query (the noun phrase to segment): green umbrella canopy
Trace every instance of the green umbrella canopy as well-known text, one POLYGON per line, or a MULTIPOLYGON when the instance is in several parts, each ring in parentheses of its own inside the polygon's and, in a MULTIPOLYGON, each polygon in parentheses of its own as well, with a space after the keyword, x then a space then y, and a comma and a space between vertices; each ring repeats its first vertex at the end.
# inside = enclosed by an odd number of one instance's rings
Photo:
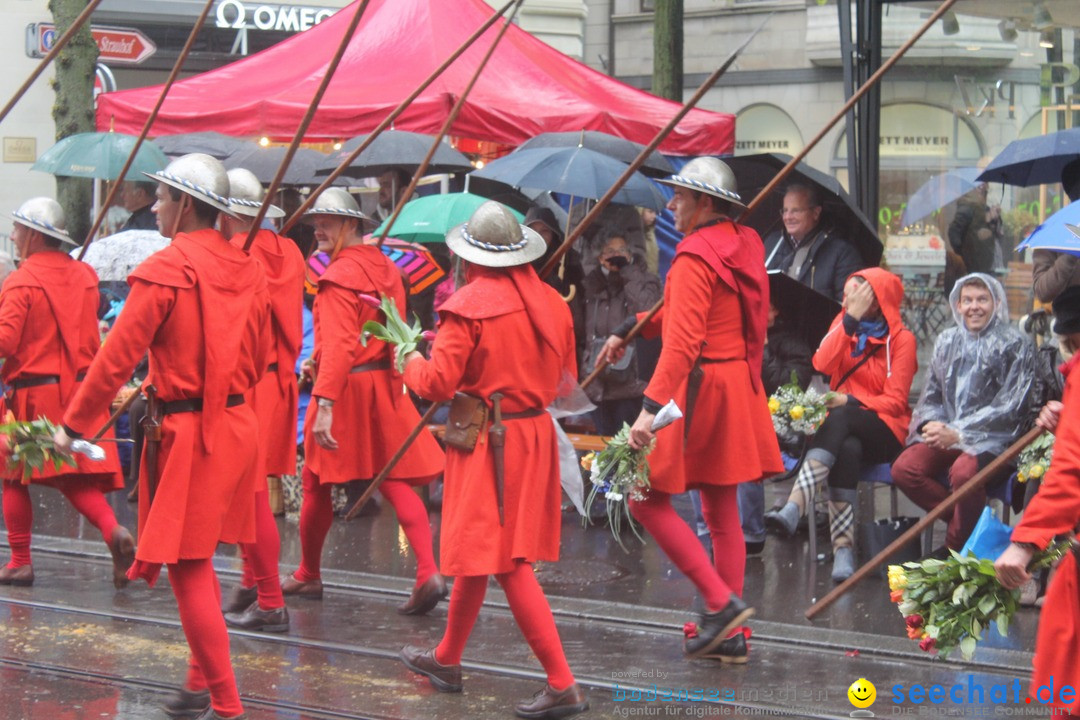
MULTIPOLYGON (((445 242, 446 233, 451 229, 468 221, 477 208, 490 199, 469 193, 450 193, 420 197, 407 203, 390 231, 389 236, 414 242, 425 243, 438 243, 445 242)), ((376 237, 381 236, 385 225, 385 221, 373 233, 376 237)), ((519 222, 524 221, 524 216, 515 210, 510 209, 519 222)))
MULTIPOLYGON (((135 136, 114 132, 94 132, 73 135, 63 139, 43 154, 31 168, 59 176, 94 178, 106 180, 116 180, 137 140, 135 136)), ((125 179, 130 180, 146 180, 142 172, 154 173, 165 168, 168 163, 166 155, 150 141, 144 141, 125 179)))

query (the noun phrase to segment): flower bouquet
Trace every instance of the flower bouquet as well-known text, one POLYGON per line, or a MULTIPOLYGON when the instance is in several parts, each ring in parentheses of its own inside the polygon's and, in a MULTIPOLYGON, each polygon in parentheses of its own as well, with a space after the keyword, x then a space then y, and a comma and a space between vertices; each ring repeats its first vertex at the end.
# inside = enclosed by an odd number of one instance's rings
POLYGON ((792 371, 791 382, 780 387, 769 399, 768 404, 775 432, 781 438, 793 440, 800 436, 811 436, 820 428, 828 413, 825 403, 834 394, 830 392, 823 393, 811 387, 804 391, 798 384, 796 374, 792 371))
POLYGON ((1040 479, 1049 468, 1052 460, 1055 437, 1051 432, 1043 432, 1020 453, 1018 460, 1018 480, 1023 483, 1030 479, 1040 479))
POLYGON ((586 521, 593 504, 599 496, 605 498, 607 509, 607 517, 613 534, 621 547, 626 550, 620 534, 624 517, 638 539, 643 540, 630 513, 629 504, 630 499, 643 499, 650 486, 650 472, 647 457, 655 445, 655 441, 645 448, 636 450, 629 446, 630 425, 625 422, 620 430, 599 453, 589 453, 581 459, 582 467, 590 472, 591 489, 586 500, 586 521))
MULTIPOLYGON (((965 660, 970 660, 985 629, 993 621, 1002 637, 1006 636, 1009 624, 1019 604, 1020 590, 1007 590, 997 581, 993 560, 967 556, 951 551, 951 557, 944 560, 930 559, 890 566, 888 570, 890 597, 904 617, 909 638, 919 641, 920 650, 932 653, 940 652, 944 658, 958 646, 965 660)), ((1068 551, 1072 541, 1071 537, 1052 543, 1046 550, 1035 554, 1029 572, 1048 567, 1068 551)))
POLYGON ((0 452, 6 457, 8 470, 21 470, 23 483, 27 484, 33 472, 42 470, 48 462, 58 471, 65 465, 76 467, 76 461, 69 455, 56 450, 52 439, 58 427, 43 416, 34 421, 16 421, 13 415, 8 411, 4 424, 0 426, 0 452))
POLYGON ((387 319, 385 324, 372 320, 363 325, 360 340, 361 344, 366 348, 368 338, 373 337, 394 345, 395 365, 399 373, 404 372, 405 356, 416 349, 420 340, 432 341, 436 333, 422 330, 418 320, 410 327, 401 317, 393 299, 385 295, 379 300, 367 294, 360 294, 360 300, 374 309, 381 311, 387 319))

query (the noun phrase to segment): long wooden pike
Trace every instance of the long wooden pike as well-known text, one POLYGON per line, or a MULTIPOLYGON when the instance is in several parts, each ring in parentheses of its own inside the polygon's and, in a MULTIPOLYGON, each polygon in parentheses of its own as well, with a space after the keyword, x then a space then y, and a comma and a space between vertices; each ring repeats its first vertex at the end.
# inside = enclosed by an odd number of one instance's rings
POLYGON ((385 224, 377 244, 381 247, 394 223, 411 197, 419 181, 423 176, 443 139, 463 107, 470 93, 503 37, 512 24, 524 0, 514 0, 515 4, 512 11, 493 41, 487 52, 478 65, 473 75, 461 93, 441 127, 424 159, 417 168, 409 184, 397 202, 393 212, 385 224))
MULTIPOLYGON (((828 131, 847 114, 851 107, 876 84, 887 71, 900 60, 903 56, 957 0, 946 0, 931 16, 858 90, 804 149, 785 166, 757 195, 740 215, 740 221, 753 213, 771 192, 794 170, 796 166, 823 138, 828 131)), ((640 321, 623 341, 623 347, 636 338, 645 323, 640 321)), ((583 381, 582 388, 599 375, 605 365, 601 364, 583 381)), ((649 312, 650 319, 662 306, 664 302, 662 298, 649 312)), ((564 252, 570 247, 567 242, 559 251, 564 252)), ((560 255, 556 254, 548 264, 551 265, 560 255)), ((542 276, 548 269, 547 264, 541 271, 542 276)), ((587 215, 582 224, 589 219, 587 215)))
POLYGON ((949 512, 960 502, 986 485, 1003 466, 1014 459, 1030 444, 1044 432, 1043 428, 1035 427, 1014 443, 962 486, 929 512, 914 525, 860 568, 849 578, 834 588, 821 599, 805 611, 805 617, 810 620, 827 608, 878 567, 903 546, 919 537, 921 532, 949 512))
POLYGON ((141 393, 141 389, 135 389, 111 415, 106 422, 88 441, 96 444, 102 440, 102 436, 116 423, 120 416, 129 410, 131 406, 141 393))
POLYGON ((302 140, 316 113, 320 102, 330 83, 368 5, 371 0, 362 0, 345 32, 320 84, 266 193, 264 200, 252 222, 243 250, 248 252, 259 230, 266 213, 302 140))
POLYGON ((372 130, 361 144, 340 162, 337 168, 312 192, 305 201, 282 226, 281 232, 285 233, 294 226, 314 203, 319 195, 336 181, 366 148, 406 110, 411 103, 426 89, 459 57, 501 17, 517 0, 510 0, 492 15, 470 36, 381 122, 372 130))
POLYGON ((27 79, 19 88, 0 112, 0 123, 2 121, 36 80, 85 23, 93 12, 101 2, 101 0, 91 0, 81 13, 77 16, 68 29, 54 44, 52 48, 35 68, 27 79))
POLYGON ((651 154, 675 128, 678 124, 726 72, 738 57, 772 17, 774 13, 770 13, 744 41, 730 53, 725 62, 712 73, 702 84, 695 93, 645 147, 605 194, 567 237, 560 246, 552 255, 538 273, 541 278, 545 278, 555 267, 562 257, 587 228, 596 220, 618 192, 647 160, 651 154))
POLYGON ((127 173, 134 161, 140 148, 155 120, 191 49, 198 34, 203 26, 215 0, 208 0, 190 33, 186 42, 178 56, 154 107, 148 117, 124 165, 112 186, 82 246, 78 259, 82 260, 99 229, 121 186, 127 173))

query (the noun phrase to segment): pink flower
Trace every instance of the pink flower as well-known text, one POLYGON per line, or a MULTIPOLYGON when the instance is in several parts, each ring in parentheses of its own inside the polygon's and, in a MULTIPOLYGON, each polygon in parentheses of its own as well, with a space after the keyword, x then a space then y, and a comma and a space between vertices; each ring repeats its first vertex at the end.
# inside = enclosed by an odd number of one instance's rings
POLYGON ((936 644, 936 638, 926 637, 919 644, 920 649, 927 652, 936 652, 935 648, 936 644))
POLYGON ((692 622, 686 622, 683 627, 684 636, 688 639, 694 638, 698 636, 697 627, 696 623, 692 622))
POLYGON ((905 619, 906 623, 909 628, 921 628, 924 622, 922 616, 918 614, 908 615, 905 619))
POLYGON ((429 343, 434 341, 436 337, 436 333, 430 330, 426 330, 421 333, 421 338, 429 343))
POLYGON ((358 294, 361 301, 370 307, 377 310, 381 310, 381 302, 376 298, 368 294, 358 294))

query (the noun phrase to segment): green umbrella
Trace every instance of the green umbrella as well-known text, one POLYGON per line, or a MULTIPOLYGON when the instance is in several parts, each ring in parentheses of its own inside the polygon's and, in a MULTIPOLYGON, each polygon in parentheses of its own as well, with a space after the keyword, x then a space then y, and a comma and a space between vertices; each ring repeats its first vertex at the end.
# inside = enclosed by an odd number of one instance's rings
MULTIPOLYGON (((388 236, 414 242, 425 243, 445 242, 445 235, 451 229, 468 221, 475 210, 490 199, 469 193, 450 193, 420 197, 406 204, 388 236)), ((385 222, 372 233, 377 237, 382 235, 385 222)), ((510 209, 520 223, 525 218, 520 212, 510 209)))
MULTIPOLYGON (((105 180, 116 180, 137 140, 135 136, 114 132, 79 133, 65 138, 41 155, 31 169, 59 176, 93 178, 105 180)), ((152 173, 164 169, 168 162, 166 155, 152 142, 144 141, 125 179, 134 180, 146 180, 142 172, 152 173)))

